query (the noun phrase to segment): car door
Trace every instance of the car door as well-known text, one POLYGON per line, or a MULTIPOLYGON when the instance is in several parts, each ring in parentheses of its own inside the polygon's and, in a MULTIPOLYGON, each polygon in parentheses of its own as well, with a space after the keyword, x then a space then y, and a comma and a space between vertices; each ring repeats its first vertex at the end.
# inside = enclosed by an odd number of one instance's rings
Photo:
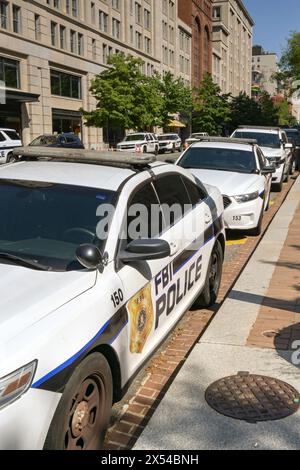
MULTIPOLYGON (((264 182, 265 192, 265 198, 267 202, 270 194, 272 181, 272 174, 270 173, 271 174, 263 175, 264 177, 265 184, 264 182)), ((257 149, 256 149, 260 172, 264 167, 268 166, 268 162, 261 149, 257 147, 257 149)))
MULTIPOLYGON (((131 225, 136 223, 133 214, 137 207, 144 207, 148 210, 147 215, 141 225, 143 227, 142 238, 146 235, 168 241, 171 248, 171 255, 167 258, 156 260, 123 264, 118 262, 118 254, 116 260, 116 268, 122 284, 128 319, 127 333, 128 339, 128 346, 122 351, 124 360, 123 364, 126 364, 126 376, 130 377, 161 342, 187 308, 196 288, 196 284, 200 282, 202 264, 201 253, 196 253, 195 247, 193 252, 189 251, 190 245, 184 245, 178 235, 184 223, 183 217, 174 219, 173 223, 167 226, 161 206, 153 182, 149 180, 139 187, 132 195, 128 204, 129 218, 124 222, 127 232, 131 225), (194 261, 190 260, 193 254, 195 256, 194 261)), ((119 252, 138 234, 132 234, 130 229, 127 237, 121 237, 119 252)), ((160 180, 166 191, 170 195, 169 199, 173 200, 173 185, 167 176, 168 189, 166 190, 166 180, 160 180)), ((189 202, 188 194, 182 182, 182 196, 179 204, 189 202)), ((176 183, 176 191, 181 190, 176 183)))
POLYGON ((291 163, 292 153, 290 148, 286 148, 286 144, 288 144, 288 140, 287 136, 285 132, 281 132, 281 140, 283 143, 283 150, 285 157, 286 161, 285 168, 285 173, 288 173, 289 171, 290 165, 291 163))

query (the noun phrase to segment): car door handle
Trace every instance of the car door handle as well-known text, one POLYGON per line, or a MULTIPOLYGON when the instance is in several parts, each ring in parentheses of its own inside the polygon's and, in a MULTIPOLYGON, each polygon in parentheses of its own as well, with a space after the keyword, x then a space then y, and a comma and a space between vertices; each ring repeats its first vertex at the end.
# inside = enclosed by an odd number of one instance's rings
POLYGON ((178 243, 177 243, 173 241, 174 242, 170 242, 170 256, 173 256, 177 254, 179 250, 179 246, 178 243))

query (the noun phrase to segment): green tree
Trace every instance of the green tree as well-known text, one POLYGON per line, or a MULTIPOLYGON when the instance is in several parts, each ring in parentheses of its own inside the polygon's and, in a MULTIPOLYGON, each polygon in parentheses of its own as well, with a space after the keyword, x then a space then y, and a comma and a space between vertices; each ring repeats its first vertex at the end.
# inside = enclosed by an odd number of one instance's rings
POLYGON ((288 41, 287 46, 282 56, 280 63, 280 67, 288 76, 294 80, 300 80, 300 32, 293 32, 290 37, 288 41))
POLYGON ((232 130, 236 129, 240 125, 259 125, 263 124, 263 120, 262 111, 260 104, 256 101, 248 96, 244 91, 237 96, 238 97, 233 97, 230 104, 231 112, 231 124, 232 130))
POLYGON ((271 97, 270 94, 264 91, 261 95, 258 102, 260 107, 261 113, 261 122, 262 124, 267 126, 278 125, 278 114, 271 97))
POLYGON ((193 125, 193 132, 206 132, 212 135, 216 135, 220 133, 222 129, 230 120, 230 107, 228 101, 228 95, 222 95, 220 87, 214 83, 210 74, 206 72, 199 88, 194 90, 194 102, 193 125))
POLYGON ((172 115, 177 114, 183 114, 188 115, 191 113, 193 104, 191 88, 187 86, 182 78, 176 78, 169 72, 162 76, 158 73, 154 75, 153 80, 155 84, 154 87, 157 87, 157 93, 161 96, 162 102, 161 113, 160 118, 161 124, 164 129, 167 128, 172 115))
POLYGON ((283 100, 283 101, 275 105, 277 111, 278 119, 278 124, 282 126, 293 126, 297 124, 297 120, 295 116, 294 117, 290 111, 289 104, 287 100, 283 100))
POLYGON ((95 110, 88 112, 83 110, 83 115, 87 126, 102 127, 117 129, 119 128, 139 130, 159 124, 162 104, 161 96, 157 92, 154 81, 147 77, 140 71, 143 64, 143 60, 129 56, 125 56, 122 54, 114 54, 108 60, 109 68, 94 78, 91 84, 90 91, 97 101, 97 105, 95 110))

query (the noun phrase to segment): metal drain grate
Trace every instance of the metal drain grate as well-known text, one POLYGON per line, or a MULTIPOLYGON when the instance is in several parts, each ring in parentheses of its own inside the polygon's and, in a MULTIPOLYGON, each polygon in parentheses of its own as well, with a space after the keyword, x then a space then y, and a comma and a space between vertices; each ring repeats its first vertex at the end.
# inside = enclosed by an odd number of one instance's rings
POLYGON ((282 381, 269 377, 257 375, 251 375, 247 373, 240 373, 240 374, 222 379, 209 386, 206 392, 205 397, 208 404, 219 413, 231 418, 253 422, 265 421, 282 419, 294 413, 298 410, 300 403, 300 395, 292 386, 282 381))

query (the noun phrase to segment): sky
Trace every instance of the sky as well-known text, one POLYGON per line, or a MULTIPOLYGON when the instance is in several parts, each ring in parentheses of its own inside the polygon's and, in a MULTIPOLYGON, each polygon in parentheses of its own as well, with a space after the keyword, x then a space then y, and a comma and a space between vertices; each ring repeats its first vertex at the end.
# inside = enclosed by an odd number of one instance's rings
POLYGON ((300 0, 243 0, 246 7, 255 22, 253 43, 256 44, 262 45, 265 50, 269 52, 275 52, 280 57, 291 31, 300 31, 300 0))

